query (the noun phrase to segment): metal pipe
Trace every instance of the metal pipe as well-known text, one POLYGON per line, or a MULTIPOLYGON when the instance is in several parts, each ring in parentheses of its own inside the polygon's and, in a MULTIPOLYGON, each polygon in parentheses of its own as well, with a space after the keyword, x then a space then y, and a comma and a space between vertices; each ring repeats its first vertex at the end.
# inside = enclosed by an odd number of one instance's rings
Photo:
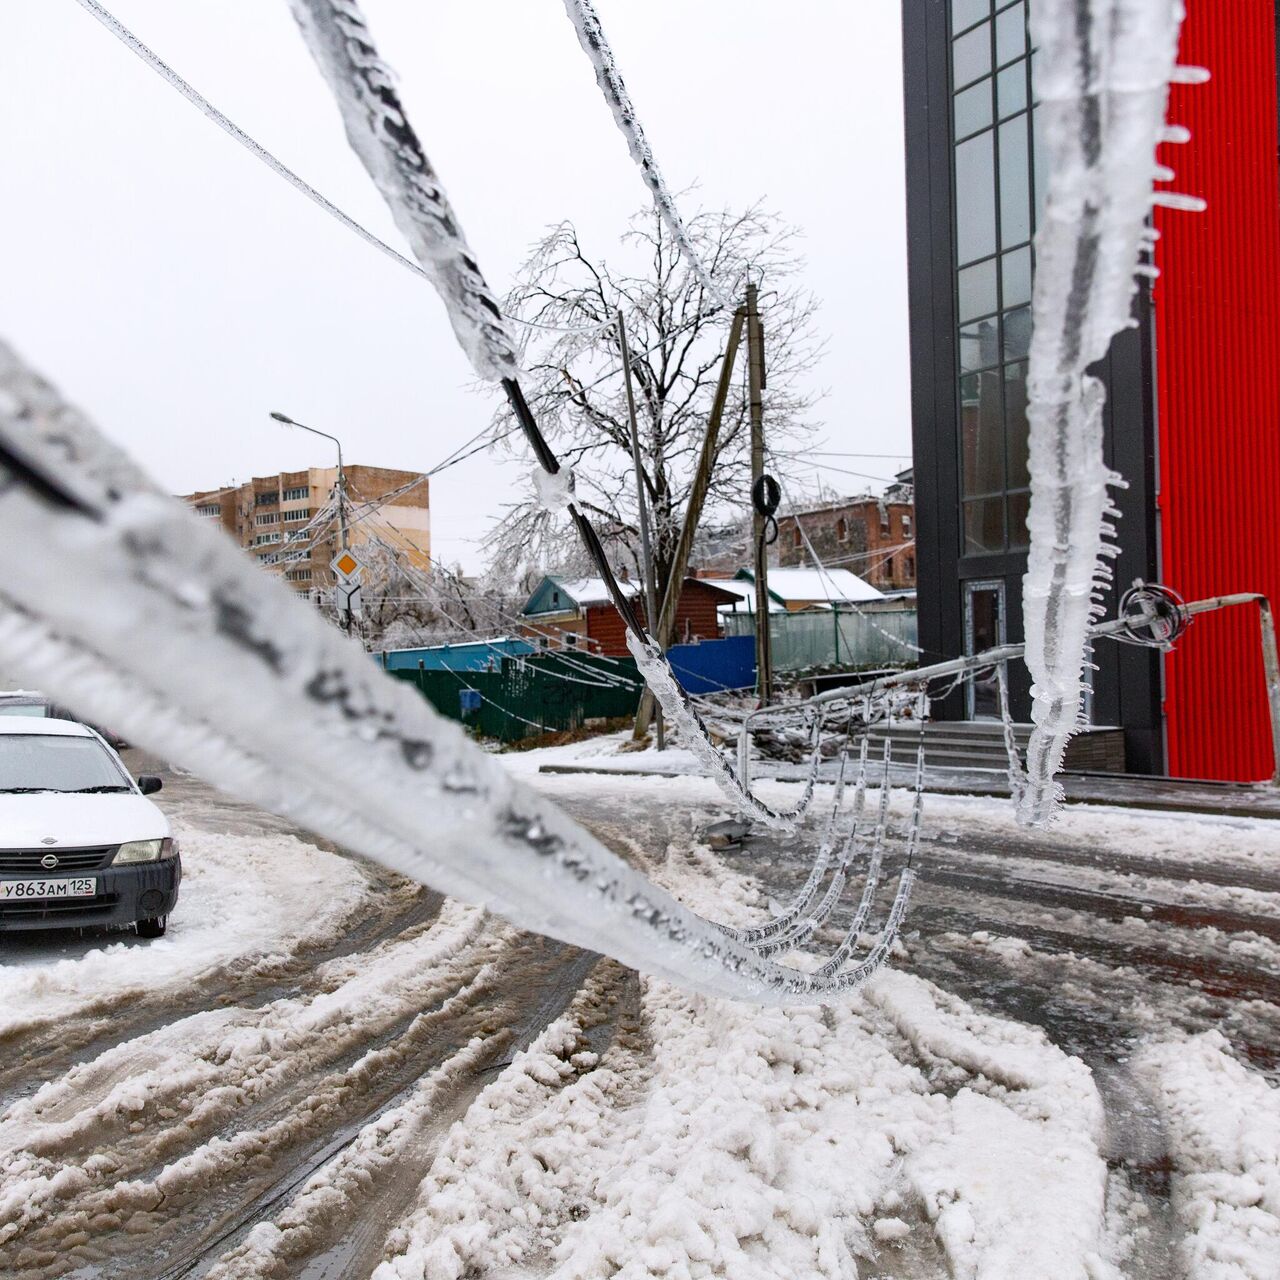
POLYGON ((1265 684, 1267 692, 1273 750, 1273 764, 1272 785, 1280 786, 1280 653, 1277 648, 1277 638, 1273 611, 1269 600, 1264 596, 1257 596, 1265 684))

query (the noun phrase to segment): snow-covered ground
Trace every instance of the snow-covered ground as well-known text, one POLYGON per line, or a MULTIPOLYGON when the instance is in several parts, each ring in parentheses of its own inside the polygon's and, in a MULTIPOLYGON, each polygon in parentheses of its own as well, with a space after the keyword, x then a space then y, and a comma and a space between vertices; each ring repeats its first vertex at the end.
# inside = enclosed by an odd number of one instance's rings
MULTIPOLYGON (((75 1030, 98 990, 86 975, 106 963, 117 986, 158 982, 176 1004, 169 1021, 150 1019, 69 1053, 8 1064, 15 1101, 0 1117, 0 1273, 22 1277, 208 1275, 216 1280, 285 1276, 413 1279, 894 1278, 1275 1280, 1280 1273, 1279 827, 1263 821, 1073 808, 1049 834, 1020 832, 1002 800, 929 799, 920 890, 891 967, 836 1009, 759 1009, 696 996, 515 931, 464 906, 409 912, 360 947, 293 971, 263 959, 354 930, 388 890, 363 867, 236 815, 232 836, 184 836, 189 880, 165 951, 114 942, 73 960, 32 954, 0 976, 6 992, 45 982, 75 1030), (176 1007, 198 972, 209 995, 176 1007)), ((600 741, 504 759, 692 907, 726 924, 758 923, 804 879, 824 799, 797 842, 769 835, 732 854, 713 854, 698 833, 725 812, 715 787, 699 777, 538 775, 538 766, 616 749, 600 741)), ((220 800, 183 794, 181 812, 214 828, 220 800)), ((843 930, 843 911, 792 964, 812 964, 843 930)), ((769 802, 794 803, 795 784, 765 783, 769 802)), ((901 826, 909 798, 895 793, 890 811, 901 826)))

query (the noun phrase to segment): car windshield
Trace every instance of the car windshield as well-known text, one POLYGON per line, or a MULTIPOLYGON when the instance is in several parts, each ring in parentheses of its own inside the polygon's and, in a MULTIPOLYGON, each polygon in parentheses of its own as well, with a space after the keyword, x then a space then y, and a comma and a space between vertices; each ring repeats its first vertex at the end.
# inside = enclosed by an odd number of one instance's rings
POLYGON ((125 792, 131 789, 109 752, 93 737, 23 734, 0 734, 0 794, 40 791, 67 792, 125 792))
POLYGON ((48 717, 48 705, 41 703, 0 703, 0 715, 44 718, 48 717))

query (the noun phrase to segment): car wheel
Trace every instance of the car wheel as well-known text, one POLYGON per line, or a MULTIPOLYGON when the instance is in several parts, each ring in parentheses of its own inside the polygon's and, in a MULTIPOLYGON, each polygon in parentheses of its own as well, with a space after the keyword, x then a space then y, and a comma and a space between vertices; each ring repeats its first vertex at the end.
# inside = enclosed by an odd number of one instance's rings
POLYGON ((167 916, 144 919, 137 921, 135 927, 137 935, 142 938, 158 938, 165 934, 167 927, 167 916))

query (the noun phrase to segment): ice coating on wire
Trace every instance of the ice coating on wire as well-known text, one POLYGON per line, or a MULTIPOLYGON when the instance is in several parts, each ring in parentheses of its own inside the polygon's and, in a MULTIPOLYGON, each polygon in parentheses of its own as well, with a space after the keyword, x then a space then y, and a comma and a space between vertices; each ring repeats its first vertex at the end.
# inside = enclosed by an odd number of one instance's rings
POLYGON ((678 249, 708 295, 722 307, 731 305, 700 258, 687 233, 672 196, 663 178, 644 133, 591 0, 564 0, 566 12, 574 26, 580 44, 593 66, 596 80, 627 143, 628 149, 650 191, 655 208, 665 223, 678 249))
POLYGON ((398 227, 444 301, 456 335, 478 376, 489 382, 516 376, 519 366, 517 347, 506 331, 502 313, 467 244, 443 186, 406 119, 390 68, 379 58, 356 0, 290 0, 291 8, 312 54, 339 106, 349 142, 387 203, 398 227))
MULTIPOLYGON (((825 893, 815 909, 784 934, 755 949, 761 956, 771 956, 804 945, 831 915, 839 904, 853 864, 859 852, 860 821, 855 821, 846 839, 840 860, 825 893)), ((863 896, 868 911, 878 885, 886 833, 890 791, 891 743, 886 739, 883 751, 882 777, 876 824, 863 896)))
MULTIPOLYGON (((747 929, 729 930, 739 941, 754 947, 790 930, 805 915, 816 896, 829 864, 837 838, 837 823, 843 795, 844 777, 848 756, 847 745, 842 757, 830 814, 818 851, 808 877, 794 900, 772 920, 763 925, 747 929)), ((859 772, 853 807, 852 825, 855 832, 862 813, 865 799, 867 739, 864 735, 861 743, 859 772)))
POLYGON ((0 534, 26 547, 0 589, 0 658, 6 669, 246 802, 265 807, 451 896, 492 909, 519 926, 615 957, 622 963, 696 991, 763 1004, 808 1004, 832 1001, 859 987, 885 958, 877 954, 825 980, 761 958, 658 888, 511 775, 412 690, 390 678, 283 582, 261 571, 230 539, 143 479, 126 459, 0 342, 0 534))
POLYGON ((1099 614, 1099 593, 1110 578, 1109 518, 1116 514, 1107 489, 1122 481, 1103 463, 1103 384, 1085 369, 1105 356, 1114 335, 1129 325, 1144 226, 1151 207, 1156 145, 1164 134, 1168 84, 1174 65, 1182 10, 1179 0, 1041 0, 1031 6, 1031 40, 1038 49, 1036 76, 1048 174, 1047 198, 1037 234, 1028 392, 1030 499, 1030 548, 1023 588, 1027 665, 1032 677, 1032 732, 1017 817, 1027 826, 1050 822, 1062 792, 1054 779, 1070 736, 1078 729, 1088 628, 1099 614))
POLYGON ((642 641, 628 629, 626 642, 640 672, 666 715, 669 730, 677 731, 686 745, 706 768, 708 774, 739 812, 775 829, 790 832, 808 809, 813 796, 820 753, 820 722, 815 725, 815 754, 800 802, 788 810, 774 810, 747 789, 736 772, 712 742, 705 726, 692 703, 679 684, 656 642, 651 636, 642 641))

